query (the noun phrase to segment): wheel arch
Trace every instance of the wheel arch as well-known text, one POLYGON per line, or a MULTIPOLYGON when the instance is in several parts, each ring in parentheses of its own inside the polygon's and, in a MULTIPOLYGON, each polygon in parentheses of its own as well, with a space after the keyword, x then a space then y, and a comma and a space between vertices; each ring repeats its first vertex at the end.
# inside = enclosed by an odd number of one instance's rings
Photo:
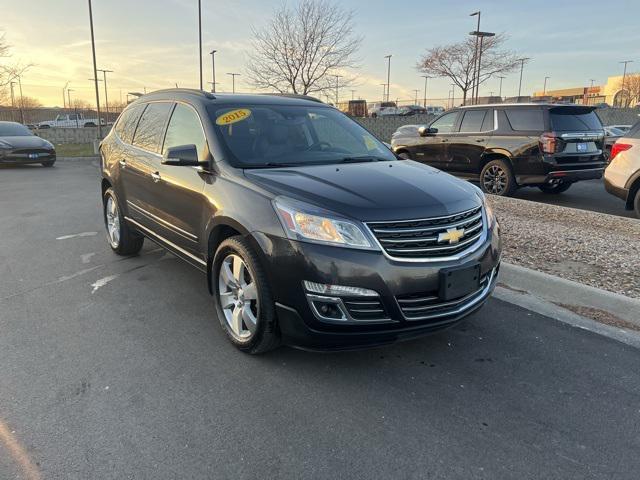
POLYGON ((635 179, 633 176, 630 183, 629 192, 627 196, 626 203, 626 208, 630 210, 634 208, 634 203, 635 197, 638 191, 640 191, 640 170, 634 174, 635 179))
POLYGON ((513 171, 514 167, 509 152, 502 150, 493 150, 491 151, 485 152, 482 156, 478 166, 479 167, 477 172, 479 175, 482 171, 486 164, 494 160, 504 160, 510 167, 513 171))

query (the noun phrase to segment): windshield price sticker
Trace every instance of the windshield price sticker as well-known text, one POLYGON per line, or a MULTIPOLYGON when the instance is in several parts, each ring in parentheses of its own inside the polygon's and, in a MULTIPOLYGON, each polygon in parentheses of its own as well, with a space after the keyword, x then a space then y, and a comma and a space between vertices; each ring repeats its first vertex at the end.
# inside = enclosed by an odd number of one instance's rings
POLYGON ((229 125, 247 119, 251 114, 251 110, 247 109, 237 109, 225 113, 217 117, 216 122, 217 125, 229 125))

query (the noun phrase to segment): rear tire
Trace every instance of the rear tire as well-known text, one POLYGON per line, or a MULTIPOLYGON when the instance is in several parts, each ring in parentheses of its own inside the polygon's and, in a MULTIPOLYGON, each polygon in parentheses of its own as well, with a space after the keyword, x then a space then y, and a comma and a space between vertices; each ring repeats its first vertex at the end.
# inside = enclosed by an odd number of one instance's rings
POLYGON ((553 185, 539 185, 538 188, 543 192, 547 194, 559 194, 564 192, 568 190, 573 184, 569 182, 561 183, 553 185))
POLYGON ((636 193, 634 201, 634 210, 637 217, 640 218, 640 188, 636 193))
POLYGON ((497 159, 489 162, 484 166, 480 174, 480 186, 483 192, 501 196, 509 196, 513 194, 517 188, 516 180, 511 167, 507 161, 501 159, 497 159))
POLYGON ((261 354, 276 348, 281 344, 277 324, 275 306, 266 276, 258 257, 250 243, 241 236, 234 236, 223 241, 218 248, 213 261, 211 279, 215 310, 222 327, 230 341, 240 350, 249 354, 261 354))
POLYGON ((112 188, 108 188, 103 195, 103 215, 107 232, 107 238, 112 249, 117 255, 128 256, 137 254, 142 248, 144 241, 144 237, 130 229, 123 216, 117 196, 112 188))
POLYGON ((52 167, 54 165, 55 161, 56 160, 51 160, 53 161, 46 161, 41 163, 43 167, 52 167))

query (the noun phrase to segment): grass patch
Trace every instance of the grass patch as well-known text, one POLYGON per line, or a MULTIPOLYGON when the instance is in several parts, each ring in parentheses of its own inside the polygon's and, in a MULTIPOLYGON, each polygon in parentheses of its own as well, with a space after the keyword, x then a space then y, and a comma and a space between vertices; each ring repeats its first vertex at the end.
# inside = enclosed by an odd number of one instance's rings
POLYGON ((82 157, 95 156, 92 143, 85 143, 81 144, 59 144, 55 145, 56 153, 57 157, 82 157))

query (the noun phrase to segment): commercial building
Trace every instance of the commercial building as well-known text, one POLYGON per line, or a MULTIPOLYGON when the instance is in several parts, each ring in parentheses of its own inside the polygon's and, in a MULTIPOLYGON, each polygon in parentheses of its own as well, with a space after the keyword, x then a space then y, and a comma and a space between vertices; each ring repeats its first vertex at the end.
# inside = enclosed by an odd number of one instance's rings
MULTIPOLYGON (((585 86, 554 90, 540 91, 535 91, 531 100, 538 101, 546 100, 551 101, 564 101, 572 103, 591 105, 601 104, 605 103, 611 106, 621 106, 623 102, 624 98, 622 90, 622 75, 609 77, 604 85, 585 86)), ((635 106, 640 100, 639 98, 633 98, 633 92, 631 92, 632 97, 628 103, 631 106, 635 106)), ((640 74, 636 73, 634 74, 627 74, 627 78, 636 76, 640 74)))

